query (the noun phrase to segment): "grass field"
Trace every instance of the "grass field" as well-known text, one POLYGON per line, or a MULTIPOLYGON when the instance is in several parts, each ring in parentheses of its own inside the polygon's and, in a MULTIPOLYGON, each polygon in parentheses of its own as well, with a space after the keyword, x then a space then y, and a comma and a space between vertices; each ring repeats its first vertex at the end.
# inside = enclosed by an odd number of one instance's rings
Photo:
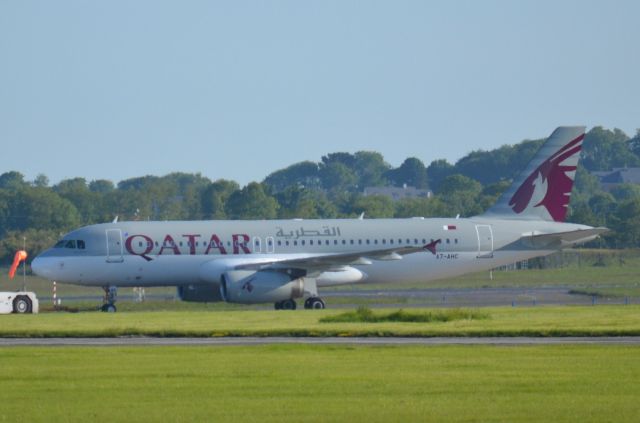
POLYGON ((169 422, 203 421, 296 422, 442 422, 635 422, 640 414, 640 357, 638 347, 608 346, 543 346, 511 347, 468 346, 408 347, 371 347, 278 345, 247 347, 62 347, 48 348, 34 347, 0 348, 3 387, 0 391, 0 422, 110 421, 169 422))
MULTIPOLYGON (((299 336, 597 336, 640 335, 640 305, 622 306, 574 306, 514 307, 482 308, 482 313, 486 318, 421 323, 409 322, 352 323, 345 322, 321 323, 320 318, 340 314, 341 310, 300 310, 289 312, 278 311, 228 310, 223 312, 199 311, 118 312, 114 314, 93 312, 83 313, 50 313, 35 315, 0 315, 0 337, 111 336, 299 336)), ((419 313, 421 309, 411 309, 411 313, 419 313)), ((426 313, 433 309, 422 309, 426 313)), ((374 313, 388 313, 388 310, 374 313)))

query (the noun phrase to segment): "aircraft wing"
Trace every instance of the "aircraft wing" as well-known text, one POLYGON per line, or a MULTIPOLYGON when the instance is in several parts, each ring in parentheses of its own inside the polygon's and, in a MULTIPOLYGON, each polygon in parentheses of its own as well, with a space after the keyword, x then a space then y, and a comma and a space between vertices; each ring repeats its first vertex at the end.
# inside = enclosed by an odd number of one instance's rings
POLYGON ((582 243, 590 241, 594 239, 598 236, 609 231, 609 228, 599 227, 597 228, 583 229, 545 234, 531 234, 524 235, 521 239, 526 245, 538 248, 554 247, 554 248, 571 246, 578 243, 582 243))
POLYGON ((436 254, 436 245, 442 241, 439 239, 423 246, 411 247, 399 247, 375 250, 329 254, 317 254, 301 257, 278 259, 275 258, 269 261, 262 261, 258 263, 240 263, 233 267, 237 270, 258 270, 292 268, 302 268, 311 271, 324 271, 352 265, 364 265, 371 264, 371 260, 398 260, 402 259, 404 255, 427 251, 436 254))

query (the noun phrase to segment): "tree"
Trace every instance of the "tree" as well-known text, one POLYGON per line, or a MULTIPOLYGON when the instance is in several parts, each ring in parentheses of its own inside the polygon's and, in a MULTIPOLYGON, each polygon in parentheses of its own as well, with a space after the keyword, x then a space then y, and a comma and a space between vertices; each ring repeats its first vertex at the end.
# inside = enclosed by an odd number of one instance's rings
POLYGON ((352 206, 352 212, 356 214, 360 214, 364 212, 366 217, 371 218, 388 218, 393 217, 395 211, 393 201, 387 196, 374 195, 370 196, 358 196, 352 206))
POLYGON ((640 166, 640 159, 633 153, 629 144, 629 138, 621 129, 606 130, 599 126, 590 130, 585 136, 582 151, 582 164, 588 171, 603 171, 610 170, 621 167, 631 167, 640 166))
POLYGON ((42 174, 38 174, 34 180, 33 182, 33 186, 40 187, 47 187, 49 184, 49 179, 46 175, 42 174))
POLYGON ((0 189, 17 190, 25 187, 28 185, 24 180, 24 176, 21 172, 11 171, 0 175, 0 189))
POLYGON ((89 190, 93 192, 98 193, 104 194, 113 191, 115 187, 112 181, 108 180, 101 179, 99 180, 94 180, 89 183, 89 190))
POLYGON ((379 186, 386 185, 386 181, 385 174, 390 170, 391 166, 385 162, 383 157, 379 152, 363 151, 355 152, 354 159, 354 169, 358 179, 357 186, 361 189, 370 186, 379 186))
POLYGON ((16 193, 11 203, 10 209, 11 223, 8 228, 10 230, 24 231, 28 229, 56 230, 65 231, 80 226, 81 218, 76 208, 67 200, 62 198, 54 192, 46 188, 32 187, 22 189, 16 193))
POLYGON ((201 201, 202 203, 203 217, 206 219, 222 219, 226 218, 225 205, 232 193, 239 190, 239 185, 234 181, 220 179, 210 184, 203 192, 201 201))
POLYGON ((443 202, 438 198, 426 198, 422 197, 420 198, 405 198, 395 203, 395 210, 394 217, 400 218, 419 217, 439 217, 447 215, 447 209, 443 202))
POLYGON ((433 160, 427 168, 427 175, 430 185, 431 189, 435 192, 440 192, 440 185, 445 178, 450 175, 454 173, 454 167, 444 159, 433 160))
POLYGON ((468 216, 478 214, 482 212, 482 208, 477 200, 481 192, 482 188, 480 183, 463 175, 456 174, 447 177, 442 183, 440 189, 441 192, 440 197, 447 207, 450 213, 455 215, 468 216))
POLYGON ((334 194, 339 192, 352 191, 356 188, 357 178, 354 172, 346 165, 340 162, 334 161, 322 166, 320 170, 320 174, 323 187, 334 194))
POLYGON ((277 217, 278 204, 274 198, 267 195, 264 190, 262 185, 256 182, 252 182, 240 190, 232 193, 227 202, 225 208, 225 212, 230 219, 272 219, 277 217))
POLYGON ((611 193, 617 201, 622 201, 640 198, 640 185, 628 183, 618 185, 611 189, 611 193))
POLYGON ((615 213, 610 221, 611 225, 615 232, 614 240, 618 247, 637 247, 640 243, 640 198, 634 198, 618 204, 615 213))
POLYGON ((394 186, 402 187, 404 185, 412 186, 420 189, 424 189, 428 188, 427 177, 427 170, 422 161, 414 157, 406 159, 398 168, 387 171, 386 176, 394 186))
POLYGON ((318 164, 308 161, 304 161, 290 166, 272 173, 265 179, 263 183, 268 186, 275 193, 283 191, 290 186, 294 186, 306 188, 320 188, 320 183, 319 168, 318 164))
POLYGON ((331 218, 336 217, 337 211, 334 205, 326 198, 325 194, 320 191, 316 191, 298 187, 291 186, 282 192, 275 195, 279 205, 279 218, 303 218, 307 219, 316 218, 331 218))

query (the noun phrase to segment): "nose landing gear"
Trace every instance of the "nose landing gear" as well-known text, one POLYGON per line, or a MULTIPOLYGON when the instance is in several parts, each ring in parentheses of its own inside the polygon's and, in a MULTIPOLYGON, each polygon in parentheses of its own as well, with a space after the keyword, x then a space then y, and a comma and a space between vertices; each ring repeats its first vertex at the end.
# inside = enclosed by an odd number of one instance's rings
POLYGON ((101 312, 110 312, 112 313, 117 311, 115 304, 117 297, 117 286, 106 286, 102 288, 105 290, 105 295, 103 299, 103 304, 101 308, 101 312))

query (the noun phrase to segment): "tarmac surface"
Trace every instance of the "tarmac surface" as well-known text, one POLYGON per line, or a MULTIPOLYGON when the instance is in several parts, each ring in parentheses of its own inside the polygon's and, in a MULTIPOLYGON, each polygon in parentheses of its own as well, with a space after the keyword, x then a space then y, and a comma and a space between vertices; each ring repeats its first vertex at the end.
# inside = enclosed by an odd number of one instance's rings
MULTIPOLYGON (((631 304, 636 304, 640 302, 640 298, 612 297, 614 298, 600 297, 576 293, 575 288, 570 286, 544 287, 462 288, 444 288, 369 290, 362 289, 342 290, 320 289, 320 295, 326 302, 328 307, 334 309, 351 308, 360 304, 362 300, 367 300, 370 308, 413 307, 479 307, 512 306, 561 305, 631 304), (341 299, 340 303, 333 303, 332 299, 341 299), (348 302, 351 297, 355 302, 348 302)), ((62 304, 68 304, 77 301, 95 301, 98 305, 103 299, 98 296, 73 296, 62 298, 62 304)), ((146 296, 147 300, 167 301, 175 299, 165 295, 151 294, 146 296)), ((129 295, 121 295, 118 300, 135 301, 134 297, 129 295)), ((40 300, 41 304, 51 303, 51 297, 41 296, 40 300)), ((273 309, 273 304, 253 306, 258 309, 273 309)))
POLYGON ((623 345, 640 346, 640 337, 630 337, 622 336, 620 337, 436 337, 428 338, 382 337, 377 338, 367 337, 230 337, 208 338, 162 338, 140 337, 92 338, 0 338, 0 347, 31 346, 47 347, 54 346, 66 347, 71 346, 99 346, 103 347, 114 346, 248 346, 283 344, 328 345, 398 346, 419 345, 427 346, 450 345, 482 345, 505 346, 558 345, 623 345))

